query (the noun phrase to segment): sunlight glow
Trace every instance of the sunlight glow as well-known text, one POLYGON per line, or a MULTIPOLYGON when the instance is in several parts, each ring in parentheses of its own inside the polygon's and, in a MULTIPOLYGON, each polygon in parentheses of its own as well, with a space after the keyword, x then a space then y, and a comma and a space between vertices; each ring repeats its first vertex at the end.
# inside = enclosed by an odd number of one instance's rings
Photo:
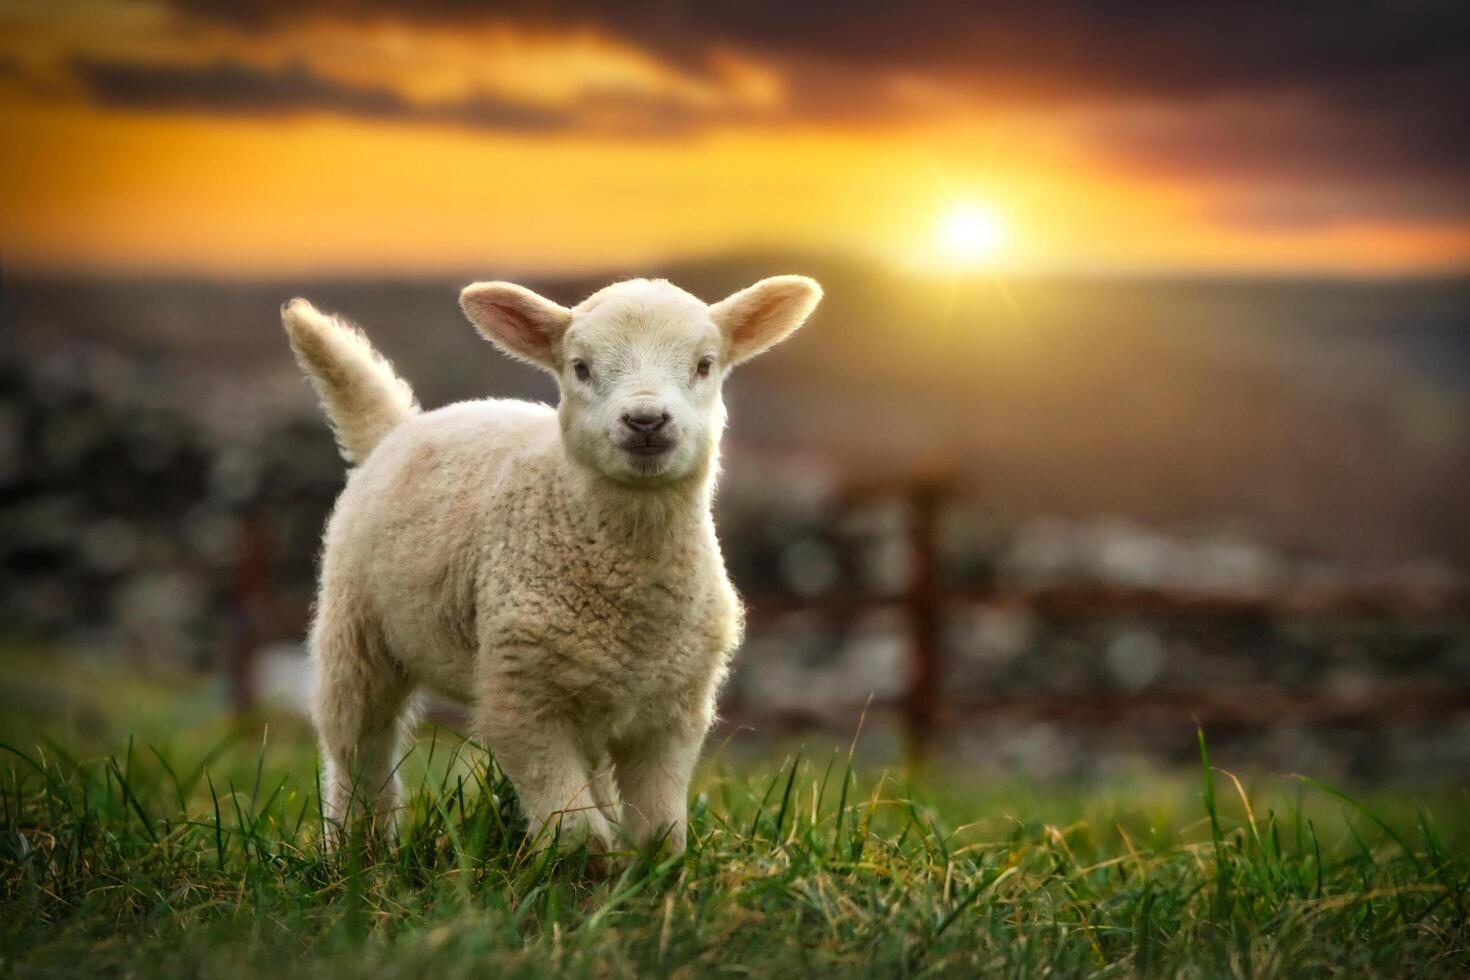
POLYGON ((982 264, 993 260, 1004 246, 1006 239, 1006 229, 1000 217, 992 207, 976 202, 965 202, 954 206, 944 215, 937 229, 938 241, 946 257, 952 261, 968 264, 982 264))

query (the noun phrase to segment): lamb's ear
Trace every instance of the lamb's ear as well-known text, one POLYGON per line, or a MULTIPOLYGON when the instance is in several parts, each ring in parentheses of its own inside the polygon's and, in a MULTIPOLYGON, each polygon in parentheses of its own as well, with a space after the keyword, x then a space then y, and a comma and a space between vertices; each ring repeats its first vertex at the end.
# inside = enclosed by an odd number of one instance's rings
POLYGON ((554 348, 572 320, 573 312, 521 286, 504 282, 481 282, 465 287, 460 296, 460 305, 469 320, 490 340, 507 353, 555 371, 554 348))
POLYGON ((785 339, 807 319, 822 297, 821 287, 813 280, 803 276, 787 275, 767 278, 711 306, 710 311, 714 321, 724 334, 731 364, 743 362, 785 339))

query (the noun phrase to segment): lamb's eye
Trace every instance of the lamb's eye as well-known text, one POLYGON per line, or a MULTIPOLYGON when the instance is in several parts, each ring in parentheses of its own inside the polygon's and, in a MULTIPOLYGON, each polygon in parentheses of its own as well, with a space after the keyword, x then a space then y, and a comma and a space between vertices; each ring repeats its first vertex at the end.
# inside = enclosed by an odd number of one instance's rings
POLYGON ((578 359, 573 362, 574 374, 579 381, 585 382, 589 382, 592 376, 590 367, 584 360, 578 359))
POLYGON ((707 378, 710 374, 712 367, 713 359, 709 357, 704 357, 699 360, 696 366, 696 372, 699 378, 707 378))

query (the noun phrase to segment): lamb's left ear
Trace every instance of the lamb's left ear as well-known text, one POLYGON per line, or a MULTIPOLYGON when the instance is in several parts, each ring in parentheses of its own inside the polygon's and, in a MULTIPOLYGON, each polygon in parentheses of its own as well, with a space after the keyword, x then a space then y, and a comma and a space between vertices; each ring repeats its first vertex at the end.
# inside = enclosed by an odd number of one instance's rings
POLYGON ((767 278, 711 306, 710 311, 714 321, 724 334, 731 364, 743 362, 785 339, 803 323, 816 307, 822 296, 822 291, 817 282, 805 276, 788 275, 767 278))
POLYGON ((572 320, 572 311, 526 288, 507 282, 481 282, 465 287, 460 296, 460 305, 469 320, 489 339, 506 352, 552 371, 556 370, 554 350, 572 320))

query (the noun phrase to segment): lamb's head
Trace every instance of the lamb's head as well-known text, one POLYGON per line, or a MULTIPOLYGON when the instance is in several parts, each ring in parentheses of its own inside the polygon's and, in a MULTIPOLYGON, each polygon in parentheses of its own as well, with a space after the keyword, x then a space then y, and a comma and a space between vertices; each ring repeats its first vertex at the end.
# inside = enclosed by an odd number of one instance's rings
POLYGON ((602 289, 570 310, 522 287, 502 282, 472 284, 460 294, 466 316, 491 340, 508 353, 550 371, 558 379, 562 395, 559 410, 564 444, 571 459, 621 483, 656 487, 709 470, 726 416, 720 390, 727 370, 784 339, 804 322, 822 296, 818 284, 800 275, 768 278, 711 306, 662 280, 628 280, 602 289))

